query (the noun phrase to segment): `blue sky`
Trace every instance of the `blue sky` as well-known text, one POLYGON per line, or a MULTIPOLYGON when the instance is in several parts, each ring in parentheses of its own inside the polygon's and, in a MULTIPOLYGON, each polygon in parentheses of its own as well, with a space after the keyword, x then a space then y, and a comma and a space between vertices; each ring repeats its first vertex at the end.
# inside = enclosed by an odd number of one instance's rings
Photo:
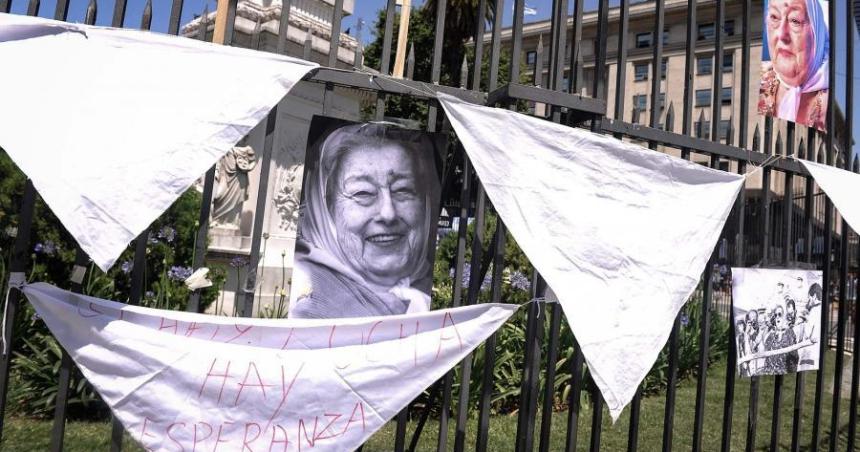
MULTIPOLYGON (((368 42, 373 40, 372 30, 377 11, 385 7, 387 0, 355 0, 356 5, 353 14, 344 19, 343 28, 351 30, 352 34, 356 34, 356 25, 360 19, 366 22, 362 36, 363 41, 368 42)), ((166 33, 169 16, 171 0, 153 0, 154 8, 152 30, 166 33)), ((201 13, 206 5, 214 11, 217 0, 185 0, 181 24, 185 23, 201 13)), ((536 10, 536 15, 525 16, 527 22, 548 19, 551 11, 552 0, 530 0, 525 3, 536 10)), ((126 15, 126 26, 138 25, 146 0, 129 0, 126 15)), ((99 0, 100 7, 97 18, 97 25, 111 25, 113 1, 99 0)), ((89 0, 71 0, 69 20, 75 22, 83 20, 89 0)), ((840 102, 844 98, 845 78, 845 58, 837 61, 836 95, 840 102)), ((51 17, 56 5, 56 0, 41 0, 40 16, 51 17)), ((12 0, 13 13, 26 14, 27 0, 12 0)), ((505 25, 510 25, 514 0, 505 0, 504 21, 505 25)), ((844 31, 838 30, 837 52, 841 53, 845 46, 844 31)), ((584 10, 594 10, 597 6, 597 0, 586 0, 584 10)), ((838 17, 844 17, 845 2, 837 2, 839 9, 838 17)), ((854 136, 860 138, 860 121, 855 121, 854 136)), ((855 45, 855 61, 860 61, 860 45, 855 45)), ((855 105, 860 105, 860 89, 855 89, 855 105)), ((855 87, 860 77, 860 70, 855 69, 855 87)), ((423 4, 425 0, 413 0, 413 5, 417 7, 423 4)), ((618 0, 610 0, 610 6, 617 5, 618 0)), ((571 12, 574 1, 569 1, 571 12)), ((842 20, 838 25, 842 26, 842 20)))

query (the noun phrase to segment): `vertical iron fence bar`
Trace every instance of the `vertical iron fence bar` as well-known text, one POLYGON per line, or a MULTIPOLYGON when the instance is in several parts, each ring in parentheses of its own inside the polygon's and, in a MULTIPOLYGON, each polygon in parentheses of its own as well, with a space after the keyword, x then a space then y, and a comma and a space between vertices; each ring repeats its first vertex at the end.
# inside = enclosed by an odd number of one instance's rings
MULTIPOLYGON (((822 334, 820 343, 819 366, 817 373, 815 397, 815 404, 813 414, 813 430, 811 447, 813 451, 818 451, 820 436, 821 406, 823 400, 826 354, 829 340, 826 333, 829 328, 830 295, 831 258, 833 235, 833 206, 830 198, 825 195, 825 248, 824 252, 822 316, 821 322, 822 334)), ((835 143, 834 138, 835 108, 827 108, 825 141, 826 161, 828 165, 835 165, 835 143)), ((836 61, 836 25, 828 28, 830 33, 829 61, 836 61)), ((829 23, 837 24, 836 3, 829 3, 829 23)), ((828 93, 828 106, 836 106, 835 89, 830 89, 828 93)), ((836 80, 836 64, 829 66, 829 80, 836 80)), ((837 385, 833 391, 838 396, 839 390, 837 385)), ((832 429, 831 436, 835 433, 832 429)))
MULTIPOLYGON (((666 400, 664 410, 662 441, 662 452, 670 452, 673 447, 673 440, 676 388, 678 372, 678 365, 680 321, 680 312, 675 319, 669 340, 669 349, 666 400)), ((682 134, 687 136, 691 133, 693 109, 693 70, 695 62, 694 48, 696 44, 697 32, 697 0, 688 0, 687 6, 685 67, 685 75, 682 115, 682 134)), ((682 158, 689 160, 691 151, 682 148, 681 153, 682 158)))
MULTIPOLYGON (((660 121, 660 95, 663 75, 662 70, 663 41, 662 36, 664 25, 664 0, 655 0, 655 16, 652 42, 653 48, 651 66, 651 94, 650 127, 657 128, 660 121)), ((650 147, 656 150, 656 142, 652 142, 650 147)))
MULTIPOLYGON (((803 237, 804 248, 803 255, 806 262, 810 263, 814 262, 812 255, 812 243, 814 235, 813 223, 814 217, 814 183, 812 177, 810 176, 805 178, 804 197, 804 239, 803 237)), ((799 448, 800 429, 802 425, 805 383, 805 372, 798 372, 796 377, 794 401, 794 410, 792 422, 792 427, 790 449, 791 452, 798 452, 799 448)), ((804 158, 809 159, 812 155, 814 151, 814 132, 810 127, 807 142, 809 152, 805 152, 804 142, 801 142, 798 153, 804 158)))
MULTIPOLYGON (((521 382, 518 418, 515 443, 517 451, 532 451, 534 446, 534 422, 538 400, 539 371, 541 356, 541 344, 543 329, 541 313, 544 309, 539 303, 533 303, 527 307, 526 320, 525 353, 521 382)), ((563 80, 566 25, 567 0, 553 0, 552 5, 550 54, 549 88, 558 91, 563 80)), ((514 5, 513 42, 510 82, 518 82, 519 54, 521 50, 522 28, 524 9, 524 0, 517 0, 514 5)), ((538 290, 539 275, 535 276, 532 296, 537 297, 541 296, 538 290)), ((559 122, 559 109, 553 108, 553 122, 559 122)))
POLYGON ((567 427, 567 433, 565 443, 565 452, 573 452, 577 450, 578 432, 578 424, 581 405, 581 392, 583 380, 583 374, 584 356, 580 345, 574 336, 573 342, 574 352, 573 358, 571 362, 571 390, 569 396, 569 401, 567 427))
POLYGON ((173 0, 168 26, 168 34, 174 35, 178 35, 182 12, 184 0, 173 0))
MULTIPOLYGON (((58 378, 58 384, 51 435, 50 448, 51 452, 60 452, 63 448, 64 433, 71 376, 74 368, 72 360, 65 348, 61 346, 61 360, 58 378)), ((79 268, 86 268, 88 261, 87 255, 77 246, 74 264, 73 275, 75 275, 79 268)), ((72 280, 70 287, 71 292, 80 294, 82 291, 82 280, 72 280)), ((80 274, 79 277, 83 278, 84 274, 80 274)), ((88 14, 87 17, 95 17, 88 14)))
MULTIPOLYGON (((627 40, 629 29, 629 0, 621 0, 619 7, 619 29, 617 51, 616 73, 615 96, 614 119, 624 121, 624 112, 627 62, 627 40)), ((571 73, 573 70, 573 62, 571 62, 571 73)), ((615 137, 621 139, 620 134, 615 137)))
MULTIPOLYGON (((479 409, 478 430, 476 440, 476 452, 483 452, 487 450, 489 430, 489 413, 491 402, 493 378, 493 372, 495 357, 496 334, 492 334, 485 342, 484 361, 479 409)), ((495 90, 497 86, 500 56, 501 40, 501 30, 503 23, 504 0, 495 0, 494 7, 494 15, 491 45, 490 66, 488 76, 488 92, 495 90)), ((499 295, 496 278, 497 267, 503 265, 504 249, 504 238, 505 232, 500 218, 498 221, 496 250, 502 250, 498 254, 502 256, 501 260, 494 268, 492 287, 492 300, 498 300, 499 295)), ((483 197, 483 191, 479 183, 476 194, 483 197)), ((494 256, 494 261, 499 257, 494 256)))
MULTIPOLYGON (((791 207, 793 204, 792 185, 792 175, 786 172, 784 175, 784 185, 782 209, 783 219, 782 255, 780 259, 785 267, 789 266, 790 254, 789 244, 791 240, 791 207)), ((782 388, 784 381, 784 376, 778 374, 774 379, 773 407, 771 423, 770 451, 775 452, 778 446, 781 427, 782 399, 782 388)), ((794 129, 792 123, 788 123, 787 130, 788 131, 786 143, 788 150, 784 152, 779 134, 776 143, 775 155, 785 155, 793 152, 794 129)))
MULTIPOLYGON (((687 0, 686 39, 685 68, 685 77, 683 101, 682 116, 682 134, 688 136, 692 133, 693 100, 694 92, 693 78, 695 61, 695 54, 694 50, 697 40, 697 0, 687 0)), ((689 159, 689 149, 682 149, 682 157, 689 159)), ((670 401, 667 398, 667 407, 670 401)), ((671 446, 667 450, 671 450, 671 446)))
POLYGON ((41 4, 41 0, 30 0, 28 4, 26 15, 31 16, 38 16, 41 4))
MULTIPOLYGON (((822 302, 821 324, 822 334, 820 342, 819 361, 819 369, 816 373, 815 401, 813 409, 813 423, 812 438, 810 448, 817 451, 820 440, 821 407, 824 395, 824 386, 826 355, 828 346, 827 329, 830 305, 829 300, 830 295, 829 282, 831 269, 832 227, 833 206, 829 198, 824 196, 824 234, 822 294, 822 302)), ((832 141, 831 134, 826 134, 825 139, 828 151, 833 148, 829 145, 832 141)), ((827 152, 825 159, 826 163, 831 164, 831 153, 827 152)))
MULTIPOLYGON (((737 351, 737 345, 735 340, 736 334, 732 305, 730 303, 728 312, 729 326, 729 349, 727 361, 724 400, 721 445, 721 452, 727 452, 731 450, 733 410, 733 404, 735 392, 737 351)), ((733 263, 735 267, 744 267, 744 243, 746 203, 745 187, 742 187, 736 201, 735 210, 737 217, 733 263)), ((738 174, 746 174, 746 162, 738 160, 738 174)))
MULTIPOLYGON (((854 295, 854 310, 853 360, 851 386, 849 402, 849 414, 847 448, 847 452, 853 452, 855 448, 858 419, 858 405, 860 405, 860 367, 860 299, 859 290, 855 284, 854 295)), ((853 151, 853 110, 854 88, 852 81, 854 77, 854 18, 855 4, 854 0, 848 0, 845 24, 847 37, 846 42, 846 80, 850 81, 846 84, 845 99, 845 124, 850 125, 843 130, 846 152, 848 156, 854 155, 855 164, 857 157, 853 151)), ((860 252, 856 257, 860 262, 860 252)), ((857 172, 856 166, 853 170, 857 172)))
MULTIPOLYGON (((706 376, 708 367, 711 314, 711 304, 713 289, 712 280, 715 258, 719 244, 718 240, 717 248, 713 250, 708 260, 702 277, 703 285, 703 293, 701 303, 701 327, 699 342, 699 371, 697 381, 696 399, 694 419, 693 442, 692 451, 701 451, 706 389, 706 376)), ((711 168, 717 168, 719 159, 716 155, 711 155, 710 164, 711 168)), ((711 138, 714 142, 719 140, 718 135, 712 134, 711 138)), ((717 70, 717 77, 721 76, 721 72, 717 70)))
MULTIPOLYGON (((794 215, 794 174, 786 172, 785 179, 783 217, 787 225, 786 238, 783 244, 783 251, 782 260, 787 269, 790 264, 791 258, 791 252, 794 248, 795 242, 793 237, 794 215)), ((794 404, 791 422, 792 427, 791 432, 791 449, 797 448, 797 442, 794 436, 800 434, 799 426, 800 428, 803 400, 803 372, 798 372, 795 378, 794 393, 794 404), (795 425, 799 429, 795 432, 795 425)), ((794 154, 794 123, 789 121, 787 130, 786 149, 786 154, 790 155, 794 154)), ((801 138, 798 154, 803 153, 803 139, 801 138)), ((794 258, 800 260, 799 255, 794 258)))
POLYGON ((141 22, 140 29, 145 30, 150 30, 151 26, 152 16, 152 0, 147 0, 141 18, 141 22))
MULTIPOLYGON (((607 40, 609 12, 608 0, 599 0, 598 5, 598 21, 596 33, 596 52, 593 86, 593 94, 595 99, 606 100, 606 84, 604 78, 606 67, 607 40)), ((590 442, 589 451, 598 452, 600 447, 602 428, 603 404, 603 398, 596 384, 592 384, 593 389, 592 398, 593 411, 592 416, 590 442)), ((591 132, 598 132, 602 127, 600 117, 593 117, 591 124, 591 132)), ((663 0, 657 0, 658 8, 662 8, 663 0)), ((658 21, 662 21, 662 11, 659 15, 658 21)))
POLYGON ((574 0, 574 9, 572 25, 572 38, 571 42, 570 65, 569 86, 568 91, 575 93, 579 93, 580 91, 582 80, 580 80, 581 67, 582 63, 580 59, 581 50, 580 46, 582 42, 583 14, 583 8, 584 0, 574 0))
MULTIPOLYGON (((480 404, 479 427, 476 448, 476 452, 487 452, 490 398, 492 394, 492 374, 495 358, 496 334, 492 334, 485 343, 484 371, 480 404)), ((491 287, 491 302, 499 302, 501 295, 501 282, 504 263, 504 253, 506 238, 506 232, 501 220, 497 218, 497 225, 495 241, 495 248, 493 258, 493 271, 491 287)))
MULTIPOLYGON (((386 14, 383 38, 383 44, 380 63, 380 73, 385 76, 389 75, 393 29, 395 14, 396 0, 387 0, 386 14)), ((385 93, 377 93, 377 102, 375 116, 376 120, 381 120, 384 118, 386 97, 385 93)))
POLYGON ((552 417, 555 387, 554 385, 556 373, 556 364, 558 360, 558 354, 562 313, 560 305, 557 302, 550 305, 550 335, 548 345, 548 353, 546 366, 543 407, 541 417, 541 424, 539 448, 539 452, 549 452, 552 421, 552 417))
POLYGON ((486 24, 486 4, 487 0, 479 0, 477 13, 476 16, 476 23, 474 39, 475 45, 475 51, 473 67, 472 90, 476 91, 480 91, 480 86, 482 71, 484 36, 486 24))
MULTIPOLYGON (((761 241, 760 245, 761 259, 760 263, 762 267, 768 265, 768 259, 770 236, 770 180, 771 172, 770 168, 766 167, 762 169, 761 219, 760 225, 761 233, 761 241)), ((760 377, 753 376, 750 383, 749 408, 745 451, 751 452, 755 447, 757 424, 760 377)), ((765 124, 764 153, 771 156, 771 142, 772 118, 766 117, 765 124)), ((761 153, 761 148, 757 150, 761 153)))
MULTIPOLYGON (((462 284, 465 261, 465 255, 467 235, 469 206, 471 198, 472 185, 471 178, 471 166, 465 151, 461 149, 461 154, 463 158, 463 183, 460 200, 460 212, 458 226, 458 243, 455 268, 454 295, 454 302, 459 303, 462 296, 462 284)), ((461 377, 455 433, 454 452, 462 452, 464 449, 469 406, 469 390, 471 379, 472 355, 468 354, 461 362, 461 377)), ((483 218, 479 225, 476 217, 473 242, 472 268, 477 268, 475 262, 475 249, 481 250, 481 245, 483 234, 483 218)), ((483 202, 478 208, 483 217, 483 202)), ((467 304, 471 304, 471 300, 467 300, 467 304)))
MULTIPOLYGON (((30 239, 33 216, 35 207, 36 193, 31 180, 27 179, 24 187, 19 215, 18 232, 13 247, 9 270, 10 274, 25 272, 29 264, 29 258, 28 247, 30 239)), ((10 292, 5 310, 4 341, 6 347, 5 352, 0 358, 0 441, 2 441, 3 429, 5 425, 5 411, 8 393, 9 373, 11 365, 12 350, 14 350, 14 339, 13 332, 15 318, 20 307, 23 297, 20 291, 13 291, 7 287, 10 292)))
MULTIPOLYGON (((441 76, 441 65, 447 3, 447 0, 438 0, 436 5, 434 43, 431 70, 431 83, 438 84, 441 76)), ((444 378, 442 401, 440 413, 437 450, 441 452, 447 449, 449 410, 452 394, 453 372, 448 372, 444 378)), ((429 132, 434 132, 437 126, 438 108, 437 102, 431 99, 428 105, 428 113, 427 128, 429 132)), ((403 410, 397 416, 398 427, 407 422, 408 408, 403 410)), ((398 428, 398 433, 402 429, 405 433, 405 429, 398 428)))
MULTIPOLYGON (((200 211, 197 224, 198 224, 194 244, 195 249, 193 253, 192 266, 194 270, 203 267, 207 250, 207 242, 211 210, 214 193, 214 183, 216 167, 214 165, 204 174, 200 211)), ((190 312, 200 312, 200 290, 195 290, 190 295, 186 310, 190 312)), ((233 38, 234 26, 229 20, 225 25, 224 33, 220 37, 220 41, 215 42, 219 44, 228 44, 232 42, 233 38)), ((201 18, 199 36, 205 41, 208 25, 208 4, 201 18)), ((229 7, 235 8, 237 2, 233 1, 229 7)), ((212 39, 215 39, 215 32, 212 39)))
POLYGON ((244 317, 253 317, 254 301, 260 263, 260 251, 262 239, 262 231, 267 203, 268 183, 272 157, 272 150, 277 119, 277 104, 269 112, 267 118, 261 169, 260 170, 258 190, 252 229, 252 236, 250 253, 243 293, 240 297, 239 314, 244 317))
MULTIPOLYGON (((148 227, 133 241, 135 248, 133 259, 133 265, 130 280, 130 291, 128 305, 139 305, 142 297, 145 279, 146 259, 146 251, 149 234, 149 229, 148 227)), ((112 426, 110 448, 110 452, 118 452, 122 450, 124 428, 119 419, 112 415, 112 426)))
POLYGON ((532 400, 537 384, 535 380, 535 367, 539 365, 540 355, 540 339, 537 331, 541 326, 538 320, 542 306, 538 303, 531 303, 528 307, 526 319, 524 364, 521 381, 518 418, 515 445, 515 450, 519 452, 530 451, 533 447, 533 429, 534 425, 531 418, 532 406, 536 401, 532 400))
MULTIPOLYGON (((847 316, 848 288, 847 284, 848 272, 848 260, 850 229, 848 224, 840 212, 841 224, 839 271, 838 277, 839 281, 838 291, 839 295, 837 314, 837 339, 833 381, 833 396, 832 400, 829 445, 829 452, 837 452, 837 439, 839 435, 839 422, 840 414, 842 377, 844 362, 846 327, 848 320, 847 316)), ((849 152, 850 146, 845 149, 844 169, 850 171, 851 160, 849 152)), ((829 342, 829 333, 822 341, 829 342)), ((825 328, 829 329, 829 322, 825 328)), ((851 35, 847 38, 851 41, 851 35)))
POLYGON ((714 40, 714 64, 712 80, 712 92, 711 135, 712 141, 719 141, 719 137, 722 105, 723 51, 723 42, 722 37, 724 30, 724 13, 722 0, 715 2, 715 15, 716 13, 714 40))
POLYGON ((68 18, 69 4, 69 0, 57 0, 55 8, 54 19, 64 21, 68 18))
MULTIPOLYGON (((201 268, 204 264, 207 247, 208 230, 214 187, 214 182, 216 167, 212 166, 205 174, 204 179, 200 211, 198 221, 198 226, 195 237, 192 264, 194 270, 201 268)), ((199 289, 193 291, 190 295, 186 310, 190 312, 200 312, 200 300, 201 292, 199 289)))
POLYGON ((282 0, 281 16, 280 19, 278 33, 278 40, 276 50, 278 54, 286 55, 287 51, 288 37, 290 13, 291 13, 291 0, 282 0))
POLYGON ((127 0, 116 0, 113 12, 112 27, 116 28, 120 28, 124 27, 125 16, 127 4, 127 0))

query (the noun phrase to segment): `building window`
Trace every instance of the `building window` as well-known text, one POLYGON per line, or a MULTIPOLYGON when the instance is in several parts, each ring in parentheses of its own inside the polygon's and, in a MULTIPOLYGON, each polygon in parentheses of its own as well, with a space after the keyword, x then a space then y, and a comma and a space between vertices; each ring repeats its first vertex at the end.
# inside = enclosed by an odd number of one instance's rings
POLYGON ((722 105, 730 105, 732 102, 732 91, 733 91, 731 87, 723 87, 722 90, 722 94, 721 101, 722 105))
POLYGON ((651 33, 637 33, 636 36, 636 48, 647 48, 651 46, 652 41, 652 37, 651 33))
POLYGON ((719 133, 719 139, 724 140, 728 137, 728 133, 730 126, 730 120, 721 120, 720 122, 719 133))
POLYGON ((669 31, 668 29, 664 29, 662 36, 662 43, 664 46, 668 44, 669 42, 669 31))
POLYGON ((536 62, 536 51, 528 51, 526 54, 526 64, 530 66, 535 64, 536 62))
POLYGON ((667 57, 662 60, 661 69, 661 79, 666 79, 668 61, 667 57))
POLYGON ((659 96, 659 105, 661 110, 666 108, 666 94, 664 93, 660 93, 659 96))
POLYGON ((713 60, 711 56, 700 56, 696 58, 697 75, 707 75, 712 74, 713 60))
POLYGON ((695 106, 698 107, 711 106, 711 91, 708 89, 703 89, 701 90, 695 90, 695 106))
POLYGON ((734 20, 728 20, 724 21, 724 32, 726 36, 733 36, 735 33, 735 24, 734 20))
POLYGON ((723 57, 722 68, 723 68, 723 72, 732 72, 733 70, 733 53, 725 53, 723 57))
MULTIPOLYGON (((698 40, 706 40, 715 38, 715 24, 712 22, 708 23, 700 24, 698 26, 698 40)), ((723 31, 726 36, 733 36, 735 33, 735 24, 734 20, 724 20, 724 26, 723 31)))
POLYGON ((715 35, 715 30, 714 23, 708 23, 704 24, 698 24, 698 40, 704 40, 713 39, 715 35))
POLYGON ((643 81, 648 79, 648 63, 635 63, 634 66, 634 81, 643 81))
POLYGON ((634 95, 633 98, 633 107, 636 109, 641 110, 645 110, 647 105, 647 95, 634 95))
POLYGON ((705 120, 702 124, 698 120, 694 124, 694 132, 698 138, 710 139, 710 121, 705 120))

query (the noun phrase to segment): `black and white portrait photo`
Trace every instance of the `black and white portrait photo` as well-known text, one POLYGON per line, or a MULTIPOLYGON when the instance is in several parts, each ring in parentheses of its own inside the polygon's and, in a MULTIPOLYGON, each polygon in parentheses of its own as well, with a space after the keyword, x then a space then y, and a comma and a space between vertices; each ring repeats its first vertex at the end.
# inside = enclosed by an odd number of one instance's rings
POLYGON ((818 369, 819 361, 821 330, 822 272, 809 270, 732 268, 732 295, 739 376, 746 377, 765 375, 778 375, 818 369))
POLYGON ((440 187, 437 156, 446 143, 444 135, 408 129, 392 123, 357 123, 316 116, 311 123, 306 160, 290 301, 289 318, 335 318, 395 315, 429 310, 436 228, 439 209, 440 187))

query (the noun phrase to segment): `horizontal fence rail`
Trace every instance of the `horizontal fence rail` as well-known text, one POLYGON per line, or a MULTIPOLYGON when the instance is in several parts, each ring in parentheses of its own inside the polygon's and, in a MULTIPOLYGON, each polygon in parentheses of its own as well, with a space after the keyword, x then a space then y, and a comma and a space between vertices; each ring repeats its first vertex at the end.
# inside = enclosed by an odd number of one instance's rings
MULTIPOLYGON (((849 80, 837 107, 836 89, 830 89, 826 121, 828 133, 772 118, 750 117, 750 103, 757 103, 757 62, 750 49, 762 43, 763 2, 686 0, 618 1, 552 0, 550 17, 540 25, 526 24, 526 1, 478 0, 467 2, 428 0, 413 14, 431 37, 399 43, 399 1, 379 1, 381 24, 372 55, 362 41, 344 33, 344 1, 281 1, 276 33, 259 18, 249 30, 242 8, 267 8, 279 2, 219 0, 213 13, 206 1, 194 28, 182 26, 198 14, 189 10, 190 1, 58 0, 53 14, 42 10, 40 1, 0 0, 0 11, 62 20, 150 30, 155 22, 172 35, 290 55, 322 63, 295 88, 320 91, 316 112, 356 120, 390 120, 408 107, 416 114, 408 120, 429 131, 451 133, 451 127, 434 96, 446 93, 469 102, 510 109, 558 123, 616 137, 724 171, 750 175, 695 291, 676 320, 657 366, 642 385, 619 424, 610 427, 601 396, 558 303, 533 303, 513 320, 515 332, 501 330, 397 415, 385 432, 384 447, 374 437, 362 450, 561 450, 793 450, 851 451, 856 450, 860 383, 860 302, 856 299, 860 275, 860 240, 797 159, 803 158, 860 173, 860 163, 853 151, 854 1, 828 3, 830 80, 837 79, 837 63, 849 80), (820 370, 776 377, 738 377, 730 267, 816 268, 824 273, 820 370), (306 23, 302 6, 318 2, 328 37, 306 23), (363 100, 361 113, 343 113, 336 104, 344 92, 363 100), (627 76, 647 65, 645 91, 627 76), (667 98, 678 73, 683 80, 682 98, 667 98), (731 114, 724 109, 724 88, 731 88, 731 114), (710 73, 700 74, 698 64, 711 64, 710 73), (402 60, 404 78, 392 74, 402 60), (371 56, 377 67, 364 66, 371 56), (518 345, 511 357, 512 336, 518 345)), ((505 301, 510 283, 506 270, 514 240, 492 206, 461 145, 453 139, 444 156, 448 215, 457 219, 450 293, 442 294, 446 307, 505 301)), ((268 234, 263 231, 272 193, 268 181, 285 111, 275 108, 250 139, 263 144, 248 255, 236 264, 236 315, 251 316, 260 310, 258 268, 265 257, 268 234)), ((12 197, 18 209, 1 215, 2 283, 7 284, 11 274, 46 275, 46 265, 33 250, 49 238, 38 218, 49 215, 30 181, 22 178, 12 197)), ((129 274, 101 274, 78 248, 64 273, 72 275, 66 286, 76 293, 93 293, 106 286, 129 304, 148 303, 152 276, 145 274, 153 245, 164 231, 151 226, 130 245, 129 274)), ((16 336, 27 312, 19 291, 10 292, 3 338, 11 351, 0 358, 0 439, 11 427, 9 397, 22 382, 11 379, 29 338, 16 336)), ((86 386, 67 353, 61 350, 50 373, 57 383, 50 436, 50 451, 64 450, 71 397, 86 386)), ((203 176, 186 261, 193 270, 205 266, 215 181, 214 166, 203 176)), ((529 297, 542 298, 548 288, 537 270, 530 276, 529 297)), ((123 449, 123 427, 115 420, 107 443, 113 452, 123 449)), ((204 292, 192 291, 182 307, 196 313, 202 311, 204 292)), ((69 238, 65 231, 53 231, 51 237, 69 238)))

